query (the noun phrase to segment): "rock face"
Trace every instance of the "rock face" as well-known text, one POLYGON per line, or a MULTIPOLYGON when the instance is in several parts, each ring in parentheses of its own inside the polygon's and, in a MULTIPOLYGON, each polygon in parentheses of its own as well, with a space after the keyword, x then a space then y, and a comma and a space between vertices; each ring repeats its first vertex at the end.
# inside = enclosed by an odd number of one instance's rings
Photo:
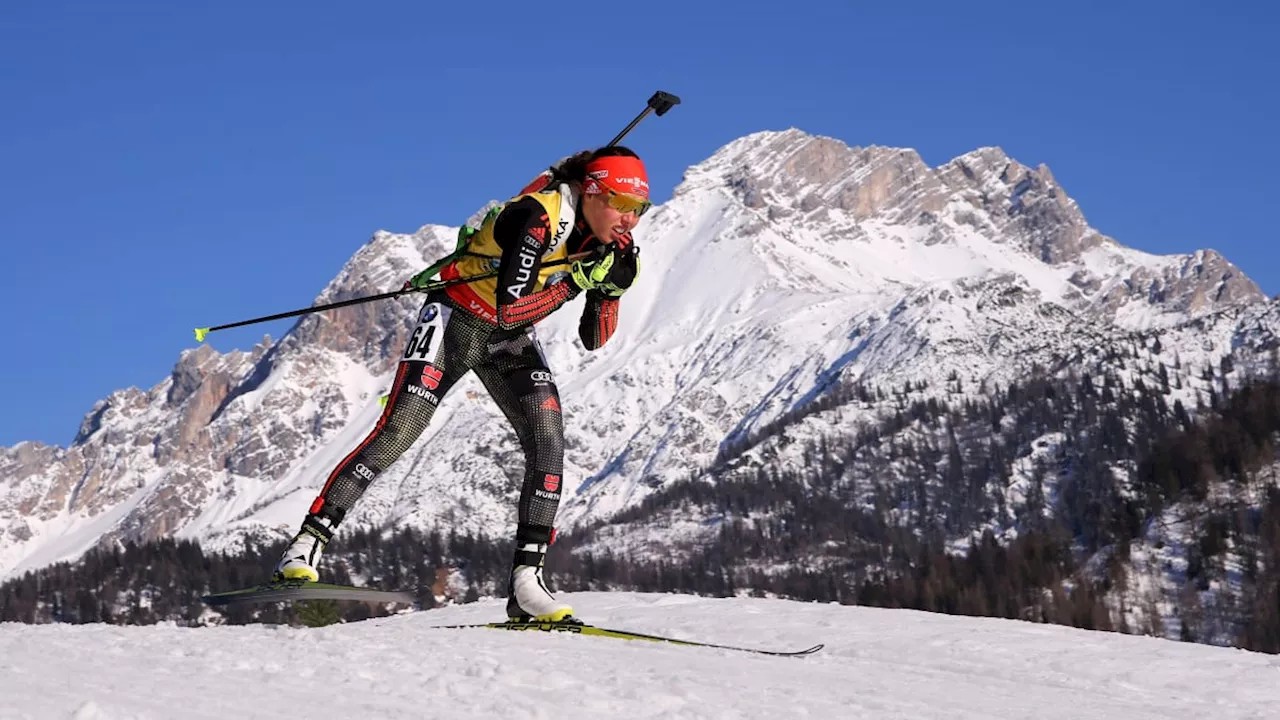
POLYGON ((962 242, 958 235, 975 233, 991 244, 1018 250, 1022 260, 1035 259, 1048 269, 1063 271, 1070 287, 1063 291, 1072 309, 1133 325, 1164 313, 1172 321, 1236 304, 1259 302, 1267 299, 1256 284, 1214 250, 1203 250, 1190 255, 1157 257, 1127 249, 1091 228, 1075 201, 1058 185, 1048 167, 1025 167, 998 148, 979 148, 933 170, 912 149, 853 148, 834 140, 792 131, 751 136, 729 145, 710 162, 723 174, 726 186, 746 208, 764 211, 769 220, 804 225, 837 243, 874 235, 874 229, 892 227, 926 246, 962 242))
MULTIPOLYGON (((1215 251, 1160 257, 1132 250, 1096 232, 1046 167, 1025 167, 997 148, 981 148, 933 169, 910 149, 854 146, 793 130, 745 135, 689 169, 670 201, 649 214, 636 234, 645 259, 640 280, 623 300, 618 335, 603 350, 587 353, 576 340, 579 299, 541 325, 539 333, 562 394, 568 438, 561 522, 565 526, 627 507, 664 482, 695 471, 728 443, 815 400, 838 378, 859 378, 884 385, 962 375, 967 387, 1018 375, 1028 367, 1091 352, 1101 339, 1155 332, 1209 360, 1268 342, 1275 313, 1245 313, 1267 301, 1255 284, 1215 251), (1205 351, 1204 340, 1182 330, 1191 322, 1209 323, 1230 338, 1205 351)), ((246 535, 291 531, 330 470, 371 428, 422 298, 406 297, 304 316, 284 338, 223 355, 206 346, 184 351, 170 375, 149 389, 123 389, 94 405, 67 449, 26 443, 0 451, 0 576, 73 556, 101 541, 179 535, 226 547, 246 535)), ((444 525, 499 534, 512 529, 523 457, 505 421, 473 377, 457 385, 420 441, 372 487, 348 522, 359 525, 444 525)), ((325 303, 385 292, 452 249, 457 228, 431 225, 411 235, 375 233, 315 300, 325 303)))

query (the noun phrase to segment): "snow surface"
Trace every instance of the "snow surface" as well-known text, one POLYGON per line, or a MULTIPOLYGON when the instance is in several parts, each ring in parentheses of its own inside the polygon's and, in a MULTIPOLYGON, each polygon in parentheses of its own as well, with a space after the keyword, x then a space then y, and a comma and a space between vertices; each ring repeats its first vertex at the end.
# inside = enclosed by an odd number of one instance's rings
POLYGON ((256 626, 211 627, 0 624, 0 718, 66 718, 70 719, 280 717, 284 705, 321 711, 325 717, 430 718, 848 718, 1275 718, 1280 692, 1275 683, 1280 660, 1273 656, 1232 649, 1015 621, 766 599, 623 593, 569 593, 562 596, 597 625, 764 648, 799 648, 823 641, 827 649, 809 658, 785 658, 617 639, 431 628, 435 625, 488 622, 503 616, 503 601, 495 600, 317 629, 256 626))

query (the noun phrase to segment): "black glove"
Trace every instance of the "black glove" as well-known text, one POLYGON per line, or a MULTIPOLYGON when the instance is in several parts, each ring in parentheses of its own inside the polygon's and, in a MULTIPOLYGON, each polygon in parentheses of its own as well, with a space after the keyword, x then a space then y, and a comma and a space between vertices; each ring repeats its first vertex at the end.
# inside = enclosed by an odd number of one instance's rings
POLYGON ((592 250, 587 258, 580 260, 573 261, 570 266, 570 276, 567 282, 579 291, 595 289, 603 290, 602 286, 610 275, 616 256, 608 246, 601 245, 592 250))
POLYGON ((597 288, 606 296, 612 298, 621 297, 634 283, 640 271, 639 250, 637 246, 632 244, 625 250, 614 250, 615 258, 606 278, 597 288))

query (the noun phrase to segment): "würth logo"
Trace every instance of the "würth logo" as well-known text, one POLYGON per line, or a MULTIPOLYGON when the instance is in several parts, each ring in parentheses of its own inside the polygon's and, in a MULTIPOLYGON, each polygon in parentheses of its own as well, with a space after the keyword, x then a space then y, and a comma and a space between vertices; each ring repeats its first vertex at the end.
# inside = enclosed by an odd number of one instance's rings
POLYGON ((532 236, 541 243, 545 240, 547 229, 544 227, 533 227, 528 229, 528 234, 532 236))
POLYGON ((430 365, 426 365, 423 370, 421 379, 422 385, 432 390, 437 389, 443 374, 441 370, 430 365))
POLYGON ((551 474, 546 474, 545 476, 543 485, 546 490, 550 492, 557 492, 561 479, 559 475, 551 474))
POLYGON ((541 409, 554 412, 562 412, 555 396, 549 396, 540 406, 541 409))

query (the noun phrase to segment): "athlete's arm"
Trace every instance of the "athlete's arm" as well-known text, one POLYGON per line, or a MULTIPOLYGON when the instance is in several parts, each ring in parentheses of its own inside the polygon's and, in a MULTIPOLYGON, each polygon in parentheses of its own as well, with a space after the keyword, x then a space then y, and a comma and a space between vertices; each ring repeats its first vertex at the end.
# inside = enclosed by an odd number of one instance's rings
POLYGON ((596 350, 603 346, 611 337, 616 329, 620 302, 617 298, 609 298, 597 290, 592 290, 587 293, 586 303, 579 324, 580 339, 587 350, 596 350))
POLYGON ((633 245, 630 232, 611 247, 616 256, 607 279, 607 293, 597 289, 588 291, 586 304, 579 322, 579 336, 584 346, 589 350, 595 350, 603 346, 613 335, 617 327, 621 296, 634 282, 639 271, 638 248, 633 245))
POLYGON ((502 250, 498 273, 497 300, 497 324, 504 329, 512 329, 534 323, 546 317, 577 295, 576 289, 567 282, 558 283, 532 293, 540 273, 542 255, 553 235, 544 207, 536 199, 525 197, 504 209, 495 221, 494 238, 502 250))

